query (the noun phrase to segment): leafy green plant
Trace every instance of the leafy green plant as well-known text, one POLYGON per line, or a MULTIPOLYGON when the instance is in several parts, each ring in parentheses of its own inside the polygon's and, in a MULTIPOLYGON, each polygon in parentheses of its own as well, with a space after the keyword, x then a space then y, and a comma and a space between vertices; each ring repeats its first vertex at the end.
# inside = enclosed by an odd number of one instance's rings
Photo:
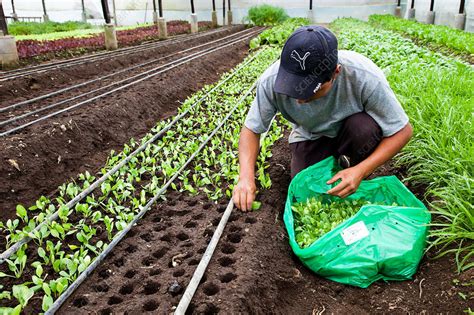
POLYGON ((340 200, 331 202, 323 201, 323 197, 312 197, 306 201, 293 204, 292 209, 295 220, 295 226, 296 240, 301 248, 305 248, 309 246, 322 236, 330 231, 344 221, 355 215, 360 208, 369 202, 362 200, 355 200, 351 201, 345 200, 340 200))
POLYGON ((474 54, 474 34, 442 25, 437 25, 423 24, 415 21, 402 19, 391 15, 373 15, 369 17, 369 22, 374 26, 383 28, 405 34, 424 43, 430 43, 449 48, 457 52, 469 54, 474 54))
POLYGON ((63 23, 50 21, 51 22, 14 22, 9 24, 9 33, 12 35, 20 35, 43 34, 57 32, 65 32, 72 31, 80 29, 90 29, 94 26, 88 23, 73 21, 61 22, 63 23))
POLYGON ((298 28, 309 24, 309 20, 305 18, 290 18, 283 23, 272 28, 268 29, 263 32, 257 37, 251 40, 250 44, 250 48, 253 49, 259 48, 261 46, 266 45, 270 45, 279 47, 283 47, 284 44, 289 36, 298 28))
POLYGON ((266 4, 254 6, 249 9, 248 16, 244 19, 254 25, 261 26, 270 26, 279 24, 285 21, 289 17, 283 8, 278 7, 266 4))
POLYGON ((434 216, 431 249, 438 250, 440 255, 455 254, 459 272, 473 267, 472 259, 474 255, 474 196, 471 191, 474 186, 474 169, 472 160, 474 149, 474 124, 472 118, 472 101, 474 97, 474 71, 472 67, 456 60, 417 46, 411 41, 394 32, 376 29, 364 22, 351 19, 340 19, 330 25, 336 31, 342 48, 357 51, 367 56, 384 70, 391 85, 408 114, 414 129, 414 137, 396 159, 398 165, 407 168, 408 176, 405 180, 413 184, 425 185, 430 208, 434 216))

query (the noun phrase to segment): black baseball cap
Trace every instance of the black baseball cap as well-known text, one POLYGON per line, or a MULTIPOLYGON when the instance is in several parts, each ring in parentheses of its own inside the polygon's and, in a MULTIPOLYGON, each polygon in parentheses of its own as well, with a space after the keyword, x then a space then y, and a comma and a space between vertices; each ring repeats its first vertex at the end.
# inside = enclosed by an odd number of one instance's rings
POLYGON ((337 39, 333 33, 326 28, 319 26, 305 26, 297 29, 288 39, 284 46, 281 56, 280 66, 273 91, 277 93, 286 95, 292 98, 305 100, 311 98, 319 89, 321 85, 330 80, 336 68, 338 60, 338 44, 337 39))

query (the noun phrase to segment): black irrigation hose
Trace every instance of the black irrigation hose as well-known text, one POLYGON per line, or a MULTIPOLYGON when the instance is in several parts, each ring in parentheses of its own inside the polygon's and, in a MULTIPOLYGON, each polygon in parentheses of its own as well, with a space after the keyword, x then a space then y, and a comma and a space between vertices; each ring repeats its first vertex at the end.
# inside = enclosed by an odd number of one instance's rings
MULTIPOLYGON (((108 78, 132 70, 149 65, 174 56, 180 54, 205 46, 221 41, 222 41, 249 31, 250 30, 244 30, 225 37, 196 46, 191 47, 185 50, 156 59, 146 62, 132 66, 98 78, 80 83, 69 87, 65 88, 46 94, 27 100, 23 101, 0 108, 0 113, 25 105, 51 97, 86 85, 107 79, 108 78)), ((19 119, 29 116, 28 113, 23 115, 17 116, 9 120, 0 122, 0 127, 4 125, 19 119)), ((29 112, 32 113, 38 113, 36 112, 29 112)))
POLYGON ((82 283, 107 256, 113 249, 125 236, 130 230, 143 216, 179 175, 204 147, 209 141, 225 123, 242 102, 252 93, 256 86, 256 82, 251 87, 230 111, 220 123, 206 139, 181 167, 156 194, 124 229, 120 233, 116 235, 112 241, 107 247, 77 278, 55 302, 51 306, 45 314, 46 315, 56 314, 55 313, 69 297, 82 283))
MULTIPOLYGON (((191 105, 188 109, 179 115, 158 133, 125 158, 100 178, 93 183, 86 189, 80 193, 65 205, 68 209, 72 209, 77 203, 96 189, 107 179, 128 163, 132 158, 144 150, 149 145, 154 142, 167 132, 173 125, 185 116, 195 107, 203 102, 208 96, 233 77, 243 68, 253 61, 259 53, 256 53, 253 57, 233 71, 233 73, 213 88, 197 101, 191 105)), ((28 235, 14 244, 0 255, 0 265, 13 254, 22 246, 32 240, 28 235)), ((59 216, 59 210, 49 216, 34 229, 30 233, 34 233, 40 230, 42 226, 56 220, 59 216)))
POLYGON ((114 57, 122 56, 130 54, 158 48, 170 44, 183 42, 210 35, 211 34, 217 33, 222 31, 222 29, 215 30, 193 35, 179 35, 167 40, 154 42, 140 45, 141 46, 133 46, 119 49, 112 52, 104 52, 63 61, 30 67, 27 69, 22 69, 3 72, 4 76, 0 77, 0 82, 15 79, 36 73, 40 73, 54 69, 62 68, 94 62, 114 57), (182 37, 186 37, 185 40, 181 40, 182 37))
MULTIPOLYGON (((80 102, 74 105, 68 107, 46 115, 42 117, 19 126, 8 130, 4 132, 0 133, 0 138, 8 135, 23 129, 37 123, 58 115, 76 108, 89 103, 98 99, 102 98, 115 92, 131 86, 150 78, 175 68, 181 65, 213 52, 227 47, 248 39, 255 34, 251 33, 250 35, 244 35, 243 39, 238 39, 231 42, 225 45, 206 51, 203 53, 196 53, 194 57, 190 58, 180 58, 182 59, 187 59, 167 68, 151 74, 149 74, 144 77, 131 82, 104 93, 91 98, 80 102)), ((150 70, 138 76, 143 76, 145 74, 156 70, 150 70)), ((131 78, 125 80, 127 81, 131 79, 131 78)), ((118 83, 114 83, 115 86, 118 83)))

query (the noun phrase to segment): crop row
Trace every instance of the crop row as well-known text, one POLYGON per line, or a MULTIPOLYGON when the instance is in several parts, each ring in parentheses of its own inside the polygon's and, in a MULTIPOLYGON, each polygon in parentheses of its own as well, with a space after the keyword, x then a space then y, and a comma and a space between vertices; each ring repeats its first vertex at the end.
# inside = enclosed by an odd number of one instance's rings
MULTIPOLYGON (((82 173, 75 180, 59 187, 58 197, 51 199, 42 196, 32 207, 17 206, 17 219, 1 223, 2 237, 0 241, 8 248, 26 236, 32 237, 33 242, 25 244, 0 266, 0 276, 3 285, 0 289, 1 312, 16 313, 22 310, 45 311, 108 245, 115 235, 124 229, 196 150, 237 103, 243 92, 251 88, 259 76, 278 56, 278 49, 264 49, 227 81, 229 74, 224 75, 221 81, 226 81, 206 97, 203 102, 196 102, 215 86, 208 86, 187 100, 179 110, 179 114, 189 111, 185 119, 181 119, 157 141, 152 143, 101 184, 99 188, 75 205, 72 210, 64 205, 94 182, 97 176, 104 174, 132 152, 136 148, 150 139, 170 122, 172 118, 161 122, 147 135, 139 141, 131 140, 120 153, 112 152, 105 166, 99 174, 82 173), (42 226, 36 233, 29 233, 57 210, 60 218, 42 226), (33 305, 27 306, 29 300, 33 305)), ((237 153, 239 132, 248 107, 254 97, 247 96, 223 127, 218 131, 208 144, 196 157, 193 163, 179 175, 172 188, 185 193, 196 194, 203 190, 213 201, 229 194, 238 175, 238 164, 237 153)), ((266 169, 266 161, 271 154, 270 145, 282 136, 283 128, 279 123, 273 123, 271 132, 264 140, 258 162, 258 179, 262 188, 270 187, 271 182, 266 169)))
MULTIPOLYGON (((17 42, 18 53, 20 58, 28 58, 51 53, 61 53, 69 50, 88 49, 96 49, 104 47, 105 44, 103 32, 102 34, 95 34, 87 37, 77 38, 73 37, 51 40, 21 40, 17 42)), ((128 30, 117 31, 117 38, 120 45, 130 45, 147 40, 158 39, 158 29, 156 25, 152 25, 128 30)), ((170 21, 168 24, 168 34, 171 36, 188 33, 190 32, 190 24, 185 21, 170 21)), ((211 27, 210 22, 199 22, 199 26, 201 30, 205 30, 211 27)))
POLYGON ((337 33, 342 48, 356 51, 368 57, 384 70, 391 85, 409 116, 414 129, 414 137, 396 159, 398 165, 409 168, 407 180, 414 184, 427 185, 426 195, 436 219, 431 233, 434 239, 430 247, 439 247, 441 255, 451 252, 455 252, 459 270, 465 270, 474 266, 472 260, 474 252, 474 198, 472 192, 474 185, 474 164, 472 158, 474 154, 474 129, 472 117, 472 101, 474 97, 474 72, 472 67, 456 60, 420 47, 397 33, 375 29, 367 23, 351 19, 342 19, 334 22, 331 26, 337 33), (454 244, 458 245, 453 249, 454 244))
POLYGON ((369 23, 373 26, 395 31, 402 34, 405 34, 425 44, 431 44, 437 47, 443 47, 448 48, 455 52, 470 55, 474 54, 474 34, 442 25, 436 25, 424 24, 414 21, 402 19, 391 15, 373 15, 369 17, 369 23))

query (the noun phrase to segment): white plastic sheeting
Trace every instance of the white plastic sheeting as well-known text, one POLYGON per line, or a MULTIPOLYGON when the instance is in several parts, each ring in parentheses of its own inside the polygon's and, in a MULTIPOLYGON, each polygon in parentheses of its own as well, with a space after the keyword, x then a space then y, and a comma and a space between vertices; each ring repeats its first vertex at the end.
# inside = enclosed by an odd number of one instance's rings
MULTIPOLYGON (((313 17, 316 22, 327 23, 338 17, 352 17, 367 19, 370 14, 393 14, 397 0, 313 0, 313 17)), ((249 7, 260 4, 270 4, 284 7, 290 16, 308 16, 309 0, 231 0, 235 24, 242 22, 247 13, 249 7)), ((152 21, 152 0, 115 0, 118 24, 127 25, 152 21)), ((81 20, 81 0, 45 0, 50 19, 55 21, 76 20, 81 20)), ((190 0, 163 0, 164 15, 167 20, 181 19, 189 21, 191 11, 190 0)), ((460 0, 435 0, 436 24, 453 25, 454 15, 458 12, 460 0)), ((14 0, 18 16, 43 16, 41 0, 14 0)), ((102 18, 100 0, 84 0, 90 22, 102 23, 102 18)), ((211 21, 212 0, 194 0, 195 5, 199 20, 211 21)), ((430 4, 430 0, 415 0, 416 20, 425 21, 430 4)), ((465 30, 474 31, 474 0, 466 0, 467 21, 465 30)), ((11 12, 11 0, 3 0, 4 11, 8 16, 11 12)), ((219 21, 222 25, 222 0, 216 0, 219 21)), ((409 4, 412 0, 402 0, 404 11, 409 4)), ((108 0, 112 12, 113 0, 108 0)))

